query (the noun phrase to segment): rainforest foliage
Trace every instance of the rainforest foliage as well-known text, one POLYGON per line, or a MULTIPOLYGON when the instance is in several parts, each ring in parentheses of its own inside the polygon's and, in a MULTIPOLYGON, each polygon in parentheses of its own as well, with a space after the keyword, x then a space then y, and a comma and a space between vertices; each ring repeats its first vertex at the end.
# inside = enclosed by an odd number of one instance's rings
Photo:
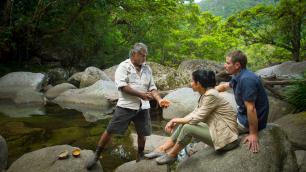
POLYGON ((88 66, 95 66, 103 69, 118 63, 126 58, 131 45, 138 41, 146 43, 149 48, 149 60, 171 66, 177 66, 182 60, 191 59, 208 59, 223 62, 225 53, 233 49, 240 49, 246 52, 249 58, 251 68, 256 69, 270 64, 288 60, 300 61, 305 60, 306 40, 305 36, 306 32, 305 26, 306 20, 306 3, 302 0, 235 0, 231 1, 223 0, 203 0, 198 5, 194 1, 172 0, 67 0, 63 1, 53 0, 2 0, 0 4, 0 72, 11 71, 17 66, 24 67, 43 66, 43 68, 55 66, 82 69, 88 66))

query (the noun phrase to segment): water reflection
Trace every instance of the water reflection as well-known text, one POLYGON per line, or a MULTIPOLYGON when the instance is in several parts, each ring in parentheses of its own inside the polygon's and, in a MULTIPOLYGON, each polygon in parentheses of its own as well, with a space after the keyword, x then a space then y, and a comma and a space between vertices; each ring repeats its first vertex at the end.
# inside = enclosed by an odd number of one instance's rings
MULTIPOLYGON (((101 119, 101 114, 97 113, 95 119, 99 118, 100 120, 93 122, 87 122, 92 120, 90 119, 83 119, 98 112, 98 108, 91 111, 83 111, 91 115, 85 115, 81 112, 71 109, 63 109, 57 105, 48 105, 44 107, 36 106, 19 106, 12 104, 2 102, 0 105, 0 134, 6 139, 9 149, 9 156, 8 165, 9 165, 24 154, 30 152, 46 147, 57 145, 67 144, 84 149, 89 149, 94 150, 101 133, 104 131, 109 121, 109 116, 105 119, 101 119)), ((133 159, 135 152, 132 145, 132 141, 129 135, 131 131, 130 128, 124 136, 114 136, 114 137, 103 154, 103 160, 101 161, 104 171, 112 171, 118 166, 133 159), (113 150, 119 150, 114 153, 113 150)))
POLYGON ((13 103, 9 102, 1 102, 0 105, 0 113, 1 113, 7 116, 16 118, 21 117, 29 117, 34 114, 37 115, 44 115, 46 114, 45 109, 46 108, 42 105, 27 105, 29 104, 21 105, 17 105, 13 103))

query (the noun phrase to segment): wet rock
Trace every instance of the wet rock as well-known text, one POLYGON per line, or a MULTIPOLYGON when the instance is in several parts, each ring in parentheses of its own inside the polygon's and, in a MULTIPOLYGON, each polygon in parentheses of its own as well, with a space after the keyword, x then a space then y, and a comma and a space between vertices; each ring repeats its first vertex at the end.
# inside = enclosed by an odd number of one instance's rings
POLYGON ((82 107, 90 109, 99 110, 99 113, 95 115, 102 117, 103 119, 106 114, 111 114, 115 105, 116 104, 112 103, 114 101, 118 99, 118 93, 114 83, 111 81, 98 80, 94 85, 85 88, 79 89, 71 89, 64 92, 54 99, 53 102, 61 106, 62 107, 70 109, 77 109, 79 106, 81 110, 83 108, 82 107))
MULTIPOLYGON (((7 172, 18 172, 22 171, 33 172, 43 171, 48 172, 84 172, 89 171, 84 167, 87 159, 91 156, 93 156, 93 151, 89 150, 81 150, 81 155, 77 158, 73 157, 71 154, 73 147, 69 145, 58 145, 56 146, 48 147, 41 149, 25 154, 14 162, 9 168, 7 172), (57 159, 58 154, 68 149, 69 154, 68 158, 61 160, 57 159)), ((98 162, 94 169, 90 170, 95 172, 99 172, 103 171, 100 162, 98 162)))
POLYGON ((46 101, 43 93, 33 90, 31 89, 33 88, 26 88, 17 92, 15 98, 13 99, 14 103, 19 104, 33 104, 44 105, 46 101))

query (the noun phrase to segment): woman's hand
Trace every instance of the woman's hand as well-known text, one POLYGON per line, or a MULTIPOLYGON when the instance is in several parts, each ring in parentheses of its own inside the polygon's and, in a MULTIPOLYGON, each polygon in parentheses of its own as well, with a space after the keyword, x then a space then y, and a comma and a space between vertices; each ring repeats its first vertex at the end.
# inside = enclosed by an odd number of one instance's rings
POLYGON ((174 119, 171 120, 167 123, 165 127, 165 131, 168 133, 172 133, 174 128, 176 125, 176 123, 172 120, 174 119))

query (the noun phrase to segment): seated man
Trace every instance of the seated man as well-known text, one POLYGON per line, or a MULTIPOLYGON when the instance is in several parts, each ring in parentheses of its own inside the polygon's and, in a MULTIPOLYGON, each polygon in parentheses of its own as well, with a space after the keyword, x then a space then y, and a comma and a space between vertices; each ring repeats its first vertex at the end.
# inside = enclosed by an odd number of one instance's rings
POLYGON ((267 95, 261 81, 260 77, 246 69, 247 59, 246 55, 240 51, 233 51, 226 56, 226 62, 224 66, 228 74, 234 75, 230 82, 228 83, 221 84, 215 87, 219 91, 224 91, 232 87, 234 92, 236 102, 238 106, 237 116, 238 128, 240 133, 244 133, 249 132, 249 135, 244 139, 244 143, 248 143, 249 149, 254 153, 259 152, 258 131, 266 127, 269 110, 269 104, 267 95))

